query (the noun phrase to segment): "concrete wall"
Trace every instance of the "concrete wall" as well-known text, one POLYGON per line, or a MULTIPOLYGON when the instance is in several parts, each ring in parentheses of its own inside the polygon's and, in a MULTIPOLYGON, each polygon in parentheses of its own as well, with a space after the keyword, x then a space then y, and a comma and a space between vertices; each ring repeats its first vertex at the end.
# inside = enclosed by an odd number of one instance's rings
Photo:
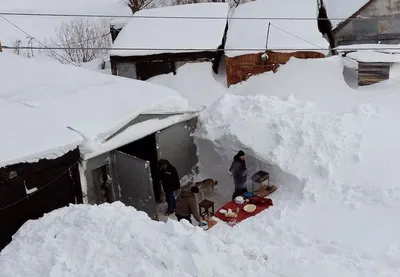
POLYGON ((367 18, 363 19, 355 19, 347 23, 341 28, 334 32, 337 45, 343 45, 369 43, 378 43, 379 41, 384 44, 400 44, 400 0, 375 0, 359 14, 362 17, 376 17, 376 19, 367 18), (390 20, 386 18, 390 16, 390 20))

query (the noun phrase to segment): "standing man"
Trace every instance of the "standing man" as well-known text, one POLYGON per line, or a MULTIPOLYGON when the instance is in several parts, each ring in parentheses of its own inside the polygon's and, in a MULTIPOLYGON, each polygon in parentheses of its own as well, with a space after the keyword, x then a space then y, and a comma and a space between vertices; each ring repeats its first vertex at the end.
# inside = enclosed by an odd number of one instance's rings
POLYGON ((232 196, 232 200, 234 200, 237 196, 241 195, 247 191, 246 180, 247 182, 247 170, 245 158, 245 154, 241 149, 234 157, 233 161, 229 170, 231 172, 235 186, 235 190, 232 196))
POLYGON ((168 216, 174 213, 176 206, 174 191, 176 191, 181 188, 180 187, 180 181, 178 173, 176 169, 169 161, 165 159, 161 159, 160 161, 159 159, 160 179, 161 183, 162 181, 162 186, 164 191, 166 195, 166 200, 168 204, 168 208, 166 214, 168 216))

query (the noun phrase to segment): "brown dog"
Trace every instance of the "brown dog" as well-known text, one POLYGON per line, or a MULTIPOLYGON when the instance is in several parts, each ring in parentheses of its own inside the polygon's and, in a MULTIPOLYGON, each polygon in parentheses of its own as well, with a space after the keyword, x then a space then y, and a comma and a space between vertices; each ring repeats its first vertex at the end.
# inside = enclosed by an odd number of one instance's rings
POLYGON ((211 193, 213 196, 214 194, 214 188, 217 184, 218 186, 218 181, 210 178, 209 178, 197 183, 196 181, 195 185, 199 188, 201 196, 201 201, 202 199, 203 201, 205 192, 208 194, 211 193))

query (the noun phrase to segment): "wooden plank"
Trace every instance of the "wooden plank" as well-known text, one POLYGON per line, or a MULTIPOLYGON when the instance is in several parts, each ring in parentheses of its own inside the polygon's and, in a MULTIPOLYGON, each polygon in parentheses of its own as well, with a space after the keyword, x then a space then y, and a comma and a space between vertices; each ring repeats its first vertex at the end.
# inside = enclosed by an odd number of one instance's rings
POLYGON ((373 62, 369 63, 359 62, 358 72, 359 72, 358 82, 359 86, 362 86, 374 84, 389 79, 390 69, 390 63, 377 62, 373 62))

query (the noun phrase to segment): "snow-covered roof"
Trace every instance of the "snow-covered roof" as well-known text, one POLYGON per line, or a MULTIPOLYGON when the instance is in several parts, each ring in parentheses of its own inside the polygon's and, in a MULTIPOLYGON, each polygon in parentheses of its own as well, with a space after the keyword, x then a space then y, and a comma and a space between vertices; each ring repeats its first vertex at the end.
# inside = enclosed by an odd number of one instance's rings
MULTIPOLYGON (((296 51, 319 48, 326 49, 330 46, 322 36, 317 27, 317 20, 309 20, 311 18, 317 18, 317 5, 315 0, 282 0, 278 2, 271 0, 258 0, 253 2, 249 2, 238 6, 232 16, 234 18, 229 20, 229 25, 225 52, 227 56, 233 57, 245 54, 263 52, 266 46, 267 31, 269 23, 271 23, 268 41, 268 49, 272 50, 283 51, 278 49, 291 49, 291 51, 296 51), (263 19, 262 18, 303 18, 307 18, 307 20, 263 19), (260 18, 262 19, 234 19, 235 17, 242 18, 260 18)), ((317 50, 325 55, 329 52, 325 50, 317 50)))
POLYGON ((59 125, 51 119, 52 115, 43 113, 39 113, 33 109, 15 102, 4 100, 0 98, 0 127, 1 131, 0 142, 0 168, 9 165, 16 164, 22 162, 36 162, 41 159, 47 158, 50 159, 59 157, 74 149, 84 140, 78 133, 72 132, 64 126, 59 125))
POLYGON ((164 53, 191 52, 195 52, 207 50, 215 50, 221 45, 226 24, 226 19, 228 15, 229 7, 228 3, 201 3, 197 4, 190 4, 143 10, 135 13, 119 34, 113 45, 113 49, 110 54, 116 56, 140 56, 164 53), (156 17, 212 17, 217 19, 169 18, 153 18, 156 17), (139 50, 118 50, 118 48, 139 48, 139 50), (180 49, 190 49, 186 51, 180 49), (147 16, 151 18, 142 18, 147 16), (148 50, 149 48, 155 50, 148 50))
MULTIPOLYGON (((31 113, 27 114, 11 111, 6 117, 20 117, 25 119, 37 113, 44 125, 47 119, 52 121, 52 126, 58 126, 67 132, 67 126, 77 131, 68 130, 72 133, 78 133, 88 142, 94 142, 99 143, 117 131, 140 114, 147 113, 169 113, 182 112, 190 110, 186 101, 178 92, 165 87, 141 81, 94 72, 68 65, 30 60, 6 53, 0 53, 0 75, 1 80, 0 99, 20 106, 31 113)), ((31 124, 37 124, 27 119, 14 128, 7 124, 10 137, 17 138, 15 144, 26 144, 26 148, 33 147, 27 154, 39 152, 34 140, 30 140, 29 135, 23 136, 18 136, 19 129, 31 124)), ((55 137, 65 136, 62 132, 58 132, 58 128, 49 127, 45 132, 55 137)), ((0 144, 0 154, 3 153, 3 146, 7 148, 5 144, 0 144)), ((48 149, 55 148, 50 139, 48 149)))
POLYGON ((366 50, 371 50, 378 51, 384 53, 400 53, 400 45, 396 44, 352 44, 350 45, 342 45, 335 48, 336 50, 340 52, 353 51, 361 50, 365 51, 366 50))
POLYGON ((357 61, 362 62, 387 63, 396 63, 400 62, 400 54, 393 54, 385 53, 374 51, 358 51, 347 54, 346 57, 353 59, 357 61))
POLYGON ((121 133, 104 143, 91 152, 83 155, 83 159, 87 160, 118 148, 129 143, 143 138, 158 131, 169 127, 175 124, 186 121, 197 116, 197 113, 191 113, 187 114, 183 114, 170 116, 166 118, 162 119, 152 119, 141 122, 133 125, 128 128, 121 133))

